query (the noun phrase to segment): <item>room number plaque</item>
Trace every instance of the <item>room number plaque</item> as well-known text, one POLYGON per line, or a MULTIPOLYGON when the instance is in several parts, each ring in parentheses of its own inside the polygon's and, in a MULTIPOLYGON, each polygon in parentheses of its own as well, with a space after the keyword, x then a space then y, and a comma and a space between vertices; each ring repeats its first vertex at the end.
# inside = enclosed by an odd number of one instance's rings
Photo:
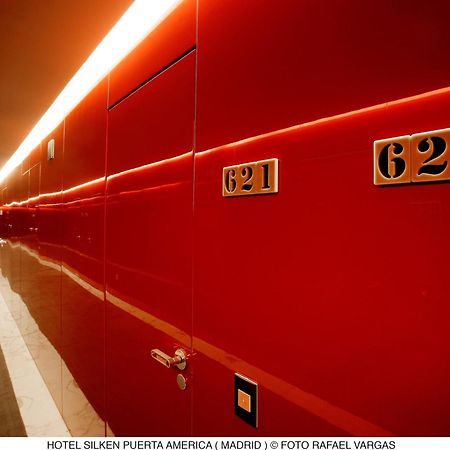
POLYGON ((225 167, 223 169, 223 197, 278 193, 278 159, 269 159, 260 161, 246 163, 238 165, 225 167))
POLYGON ((374 185, 390 185, 410 183, 450 181, 450 128, 432 131, 374 141, 374 185))

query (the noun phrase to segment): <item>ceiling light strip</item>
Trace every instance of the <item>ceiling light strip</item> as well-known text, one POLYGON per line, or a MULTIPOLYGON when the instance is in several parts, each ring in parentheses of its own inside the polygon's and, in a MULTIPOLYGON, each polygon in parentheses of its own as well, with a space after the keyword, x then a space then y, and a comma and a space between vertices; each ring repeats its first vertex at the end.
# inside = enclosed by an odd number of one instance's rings
POLYGON ((68 83, 0 171, 0 182, 4 180, 40 143, 43 139, 51 133, 94 87, 132 50, 172 11, 181 0, 135 0, 129 8, 105 37, 68 83))

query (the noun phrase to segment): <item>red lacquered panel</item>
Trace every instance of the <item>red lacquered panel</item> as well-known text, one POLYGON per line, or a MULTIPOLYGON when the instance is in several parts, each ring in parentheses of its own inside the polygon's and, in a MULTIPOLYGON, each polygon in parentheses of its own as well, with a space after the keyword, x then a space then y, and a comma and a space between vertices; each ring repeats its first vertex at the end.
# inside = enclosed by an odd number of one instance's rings
POLYGON ((22 241, 27 244, 31 248, 37 251, 38 216, 39 194, 40 172, 40 162, 31 168, 28 173, 29 179, 28 199, 26 203, 27 209, 27 215, 24 222, 25 234, 22 241))
MULTIPOLYGON (((21 289, 20 276, 20 248, 20 239, 22 228, 21 218, 22 216, 22 206, 17 202, 21 194, 21 169, 19 165, 8 177, 7 201, 9 206, 6 216, 7 237, 9 238, 9 244, 11 247, 9 250, 9 264, 7 277, 9 281, 12 291, 19 294, 21 289)), ((13 312, 13 317, 18 318, 20 313, 17 310, 13 312)))
POLYGON ((127 101, 110 111, 109 122, 109 139, 113 150, 108 151, 107 172, 108 176, 151 163, 157 163, 163 160, 180 155, 180 148, 186 149, 186 135, 192 134, 193 121, 192 114, 192 103, 188 103, 186 99, 186 91, 191 95, 187 96, 191 101, 193 85, 192 74, 195 69, 195 50, 179 62, 172 68, 155 78, 148 86, 137 92, 127 101), (167 129, 169 123, 177 126, 177 132, 161 132, 167 129), (154 135, 160 136, 158 142, 154 142, 154 135), (135 142, 140 139, 138 147, 135 142))
POLYGON ((450 61, 445 56, 450 36, 447 20, 450 13, 450 3, 440 0, 427 2, 391 1, 387 0, 362 2, 358 0, 314 2, 291 0, 245 1, 199 0, 198 45, 198 149, 202 150, 284 127, 448 86, 450 74, 450 61))
POLYGON ((120 63, 111 73, 109 100, 109 106, 113 105, 147 80, 166 67, 195 45, 196 39, 196 0, 181 0, 175 10, 154 30, 148 36, 143 42, 120 63))
POLYGON ((30 155, 28 155, 21 164, 21 170, 22 174, 25 174, 30 168, 30 155))
POLYGON ((35 285, 35 289, 29 298, 23 298, 42 335, 39 339, 44 339, 43 345, 48 346, 48 342, 57 352, 48 354, 45 360, 39 358, 38 354, 33 355, 40 370, 58 407, 62 410, 61 387, 61 362, 59 354, 61 347, 61 264, 62 207, 61 203, 64 123, 61 123, 42 143, 40 171, 39 201, 37 215, 37 251, 26 252, 31 249, 23 248, 27 255, 37 261, 37 269, 35 285), (55 147, 54 159, 48 161, 47 154, 47 148, 48 142, 53 139, 55 147))
MULTIPOLYGON (((0 198, 1 204, 0 211, 0 238, 4 238, 6 237, 5 228, 5 214, 7 207, 5 206, 6 202, 6 191, 7 189, 6 184, 6 180, 3 180, 0 184, 0 198)), ((0 265, 0 270, 1 268, 1 263, 0 265)))
POLYGON ((28 231, 25 226, 27 211, 27 204, 29 184, 29 172, 24 173, 19 167, 19 172, 15 179, 14 194, 14 199, 13 206, 12 210, 14 214, 14 235, 17 239, 21 239, 28 231))
POLYGON ((450 93, 443 93, 321 122, 195 155, 196 187, 194 293, 194 350, 197 354, 195 372, 194 434, 199 435, 374 435, 448 435, 450 363, 445 356, 450 352, 450 333, 448 325, 450 284, 448 280, 450 241, 447 231, 450 225, 448 182, 381 188, 373 185, 373 140, 441 128, 450 122, 450 93), (222 167, 274 157, 279 158, 279 193, 274 195, 222 198, 222 167), (257 432, 233 415, 233 373, 237 371, 259 383, 259 427, 257 432), (214 413, 205 414, 212 397, 215 403, 214 413))
POLYGON ((66 119, 64 158, 64 190, 70 189, 104 176, 105 166, 105 156, 107 89, 107 80, 105 79, 88 95, 66 119))
POLYGON ((192 389, 190 385, 191 363, 183 373, 188 379, 188 389, 181 391, 177 385, 177 369, 168 369, 150 357, 151 350, 157 348, 172 356, 178 347, 191 351, 191 302, 192 198, 195 53, 191 53, 109 112, 107 165, 108 171, 106 211, 107 365, 107 408, 108 424, 116 435, 150 436, 159 435, 189 435, 191 431, 190 413, 192 389))
POLYGON ((41 158, 41 144, 39 144, 31 153, 29 156, 30 166, 30 168, 34 166, 40 162, 41 158))
POLYGON ((105 387, 104 370, 104 264, 103 258, 104 236, 104 205, 107 104, 107 80, 99 84, 65 120, 65 132, 63 183, 64 187, 63 193, 62 316, 62 354, 64 362, 63 375, 63 395, 64 417, 73 435, 104 435, 104 391, 105 387))
POLYGON ((40 252, 44 255, 54 260, 59 261, 61 257, 61 239, 62 229, 61 225, 62 195, 63 140, 64 130, 64 124, 61 124, 57 129, 42 142, 41 163, 40 188, 39 197, 39 216, 38 237, 41 245, 40 252), (48 143, 53 140, 54 142, 54 159, 48 159, 48 143))
POLYGON ((33 303, 37 296, 41 295, 36 288, 37 278, 41 268, 37 257, 39 248, 37 239, 38 225, 38 215, 40 171, 40 163, 30 169, 29 174, 29 199, 26 204, 27 208, 23 225, 25 232, 21 239, 22 250, 21 275, 22 290, 21 295, 25 303, 33 303))
POLYGON ((3 191, 3 201, 4 203, 2 223, 3 229, 3 237, 6 238, 10 237, 11 233, 11 229, 12 225, 11 220, 12 215, 11 214, 11 206, 9 205, 11 201, 11 178, 12 180, 11 173, 5 180, 5 187, 3 191))

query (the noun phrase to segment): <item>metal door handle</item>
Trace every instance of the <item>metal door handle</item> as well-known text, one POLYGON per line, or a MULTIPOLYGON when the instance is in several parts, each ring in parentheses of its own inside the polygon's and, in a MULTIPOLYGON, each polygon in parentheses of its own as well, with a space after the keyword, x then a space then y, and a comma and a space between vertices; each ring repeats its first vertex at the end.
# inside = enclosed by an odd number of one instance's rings
POLYGON ((164 365, 165 367, 170 368, 176 366, 180 370, 184 370, 186 366, 186 352, 182 349, 177 349, 174 356, 172 357, 166 354, 158 349, 152 349, 151 354, 152 358, 164 365))

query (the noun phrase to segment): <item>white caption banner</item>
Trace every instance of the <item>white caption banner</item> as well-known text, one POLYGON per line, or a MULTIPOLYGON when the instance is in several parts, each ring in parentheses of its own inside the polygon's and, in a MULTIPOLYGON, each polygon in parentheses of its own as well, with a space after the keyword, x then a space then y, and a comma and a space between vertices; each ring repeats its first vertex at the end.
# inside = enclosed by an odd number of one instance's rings
POLYGON ((118 438, 6 438, 0 438, 0 450, 9 450, 108 450, 305 450, 433 450, 450 450, 450 437, 438 438, 323 438, 283 437, 255 439, 251 438, 118 438))

